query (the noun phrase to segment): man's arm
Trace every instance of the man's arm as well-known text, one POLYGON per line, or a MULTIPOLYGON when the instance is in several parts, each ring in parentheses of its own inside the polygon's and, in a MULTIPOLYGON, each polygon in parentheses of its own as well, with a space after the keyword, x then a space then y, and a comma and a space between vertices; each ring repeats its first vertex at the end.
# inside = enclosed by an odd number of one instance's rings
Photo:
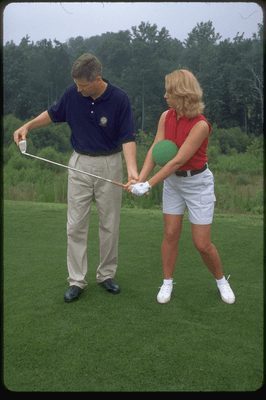
POLYGON ((30 121, 24 125, 14 132, 14 141, 17 145, 18 146, 20 141, 22 140, 26 140, 26 136, 29 131, 42 127, 46 126, 52 123, 52 121, 47 111, 44 111, 44 112, 34 119, 30 121))
MULTIPOLYGON (((165 131, 164 124, 166 115, 168 111, 165 111, 161 116, 158 125, 158 127, 155 139, 150 149, 147 154, 146 158, 141 171, 139 175, 139 179, 138 182, 145 182, 147 179, 149 175, 156 165, 152 157, 152 152, 153 148, 157 142, 165 139, 165 131)), ((136 182, 131 181, 129 180, 126 185, 126 190, 131 193, 130 185, 136 183, 136 182)))
POLYGON ((137 169, 136 160, 136 147, 135 142, 131 141, 133 142, 122 143, 124 156, 126 162, 128 175, 128 181, 133 180, 138 181, 138 177, 139 177, 137 169))

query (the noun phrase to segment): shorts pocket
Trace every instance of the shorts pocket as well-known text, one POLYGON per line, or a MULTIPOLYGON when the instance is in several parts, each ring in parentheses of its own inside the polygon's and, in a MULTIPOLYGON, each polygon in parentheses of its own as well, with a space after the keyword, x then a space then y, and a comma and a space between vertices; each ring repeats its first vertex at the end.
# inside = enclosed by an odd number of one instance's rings
POLYGON ((207 186, 207 185, 214 184, 214 177, 211 171, 207 169, 203 174, 201 174, 202 176, 202 180, 203 184, 207 186))
POLYGON ((201 196, 201 203, 204 204, 211 203, 216 201, 216 198, 214 194, 209 194, 211 195, 207 195, 201 196))

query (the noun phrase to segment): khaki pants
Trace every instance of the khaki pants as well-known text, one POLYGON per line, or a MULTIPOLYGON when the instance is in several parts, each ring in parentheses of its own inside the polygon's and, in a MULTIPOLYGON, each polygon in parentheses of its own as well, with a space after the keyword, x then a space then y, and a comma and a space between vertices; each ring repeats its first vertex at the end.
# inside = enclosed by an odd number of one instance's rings
MULTIPOLYGON (((67 280, 70 286, 75 285, 83 289, 87 284, 85 278, 88 270, 87 257, 87 241, 92 201, 95 196, 99 219, 100 264, 97 269, 96 280, 100 283, 107 279, 112 279, 115 275, 118 263, 118 242, 120 217, 122 194, 122 187, 74 171, 68 170, 68 202, 67 225, 67 264, 69 276, 67 280)), ((74 151, 69 161, 69 166, 96 175, 122 183, 123 175, 122 158, 120 152, 113 155, 94 157, 79 154, 74 151)))

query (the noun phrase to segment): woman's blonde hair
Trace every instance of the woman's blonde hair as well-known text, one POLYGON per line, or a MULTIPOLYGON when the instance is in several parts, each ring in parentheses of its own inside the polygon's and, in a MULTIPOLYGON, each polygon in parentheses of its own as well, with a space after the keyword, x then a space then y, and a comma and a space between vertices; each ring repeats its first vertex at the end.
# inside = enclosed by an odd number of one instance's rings
POLYGON ((180 69, 173 72, 165 76, 165 84, 166 90, 170 96, 177 100, 177 106, 175 110, 180 116, 184 115, 188 118, 193 118, 198 116, 202 114, 205 107, 205 104, 201 101, 203 93, 199 83, 193 74, 189 71, 180 69))

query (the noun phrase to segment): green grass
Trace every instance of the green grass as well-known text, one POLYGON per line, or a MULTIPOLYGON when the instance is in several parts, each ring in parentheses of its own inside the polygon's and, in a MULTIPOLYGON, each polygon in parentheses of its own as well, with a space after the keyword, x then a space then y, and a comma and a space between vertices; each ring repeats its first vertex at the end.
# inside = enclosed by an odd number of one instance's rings
POLYGON ((119 295, 110 294, 97 284, 95 277, 99 259, 97 209, 93 206, 88 244, 89 261, 88 284, 78 301, 66 304, 62 298, 67 288, 66 245, 66 205, 59 204, 4 201, 4 270, 3 274, 4 302, 3 378, 5 386, 12 391, 69 391, 74 392, 109 391, 254 391, 261 387, 263 378, 263 217, 226 214, 215 214, 212 232, 213 242, 218 248, 224 267, 225 276, 231 274, 230 283, 236 295, 236 304, 228 305, 220 301, 214 279, 202 262, 192 242, 190 224, 185 216, 180 245, 180 252, 174 276, 175 285, 171 302, 164 305, 157 303, 156 298, 162 279, 160 250, 164 229, 161 210, 123 209, 121 213, 119 263, 116 279, 122 289, 119 295))

